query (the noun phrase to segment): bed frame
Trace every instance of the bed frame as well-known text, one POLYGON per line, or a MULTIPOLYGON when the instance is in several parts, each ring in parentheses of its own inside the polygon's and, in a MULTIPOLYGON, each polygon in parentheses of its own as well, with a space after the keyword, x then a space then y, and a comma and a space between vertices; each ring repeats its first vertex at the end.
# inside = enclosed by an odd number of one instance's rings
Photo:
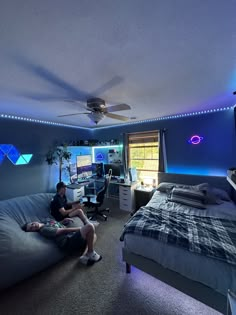
MULTIPOLYGON (((139 255, 132 253, 124 247, 122 249, 122 256, 123 260, 126 264, 126 273, 131 273, 131 265, 155 277, 173 287, 194 298, 224 314, 226 314, 227 306, 227 297, 219 293, 203 284, 189 279, 183 276, 178 273, 163 267, 163 266, 158 263, 139 255)), ((195 185, 202 183, 207 182, 211 185, 225 190, 232 196, 233 192, 232 188, 225 178, 227 177, 211 176, 188 175, 182 174, 159 173, 159 182, 171 182, 183 184, 191 184, 195 185)))

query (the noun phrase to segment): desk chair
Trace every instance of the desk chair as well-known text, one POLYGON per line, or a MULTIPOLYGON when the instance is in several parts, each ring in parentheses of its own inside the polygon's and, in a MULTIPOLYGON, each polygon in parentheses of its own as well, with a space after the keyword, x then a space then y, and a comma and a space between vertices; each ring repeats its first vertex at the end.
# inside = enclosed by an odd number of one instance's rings
POLYGON ((100 208, 102 205, 104 201, 109 184, 110 180, 110 177, 105 177, 104 184, 100 190, 95 194, 97 195, 91 194, 90 194, 83 196, 83 203, 86 207, 91 208, 93 208, 93 210, 91 210, 87 211, 87 215, 89 218, 91 220, 96 219, 98 215, 99 216, 103 217, 105 221, 107 220, 107 216, 102 212, 109 212, 110 210, 109 208, 101 209, 100 208))

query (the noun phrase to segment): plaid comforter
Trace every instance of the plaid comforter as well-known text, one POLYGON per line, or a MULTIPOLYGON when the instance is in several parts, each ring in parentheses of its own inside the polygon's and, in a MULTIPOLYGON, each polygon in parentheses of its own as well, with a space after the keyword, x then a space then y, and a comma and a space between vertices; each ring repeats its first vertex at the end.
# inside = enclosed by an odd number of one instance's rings
POLYGON ((236 266, 236 221, 232 221, 228 220, 209 217, 202 217, 171 211, 160 209, 154 209, 150 207, 143 207, 132 216, 124 227, 120 240, 123 241, 125 234, 131 233, 148 237, 154 238, 160 241, 184 248, 189 251, 223 261, 236 266))

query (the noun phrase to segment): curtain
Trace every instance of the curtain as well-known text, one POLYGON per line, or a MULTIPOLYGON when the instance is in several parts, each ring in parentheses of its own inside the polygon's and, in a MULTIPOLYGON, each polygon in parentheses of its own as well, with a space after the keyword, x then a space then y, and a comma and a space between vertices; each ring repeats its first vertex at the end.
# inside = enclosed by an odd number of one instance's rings
POLYGON ((128 155, 127 157, 128 151, 128 135, 127 133, 123 133, 122 135, 123 149, 122 155, 124 168, 124 177, 127 177, 128 173, 128 155))
POLYGON ((161 129, 159 132, 160 137, 159 142, 159 172, 166 172, 167 168, 167 161, 166 150, 166 146, 165 137, 166 129, 161 129))

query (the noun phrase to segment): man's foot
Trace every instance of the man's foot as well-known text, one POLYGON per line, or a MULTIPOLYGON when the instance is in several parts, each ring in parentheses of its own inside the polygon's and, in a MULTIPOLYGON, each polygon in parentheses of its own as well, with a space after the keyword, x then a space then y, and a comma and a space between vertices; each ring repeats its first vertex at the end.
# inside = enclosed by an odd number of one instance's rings
POLYGON ((91 266, 96 262, 94 261, 93 261, 90 259, 89 258, 87 255, 84 255, 80 257, 79 260, 81 263, 87 266, 91 266))
POLYGON ((84 223, 85 225, 91 223, 89 224, 93 224, 95 228, 100 224, 99 222, 94 220, 86 219, 86 222, 84 223))
POLYGON ((93 224, 95 228, 101 223, 97 222, 99 221, 89 220, 89 223, 93 224))
POLYGON ((92 251, 94 252, 88 253, 85 255, 91 260, 95 262, 97 262, 101 260, 102 258, 102 256, 97 253, 95 252, 97 251, 92 251))
POLYGON ((83 264, 87 266, 92 266, 94 263, 99 262, 102 258, 102 256, 98 254, 94 251, 90 253, 87 253, 79 258, 79 261, 83 264))

